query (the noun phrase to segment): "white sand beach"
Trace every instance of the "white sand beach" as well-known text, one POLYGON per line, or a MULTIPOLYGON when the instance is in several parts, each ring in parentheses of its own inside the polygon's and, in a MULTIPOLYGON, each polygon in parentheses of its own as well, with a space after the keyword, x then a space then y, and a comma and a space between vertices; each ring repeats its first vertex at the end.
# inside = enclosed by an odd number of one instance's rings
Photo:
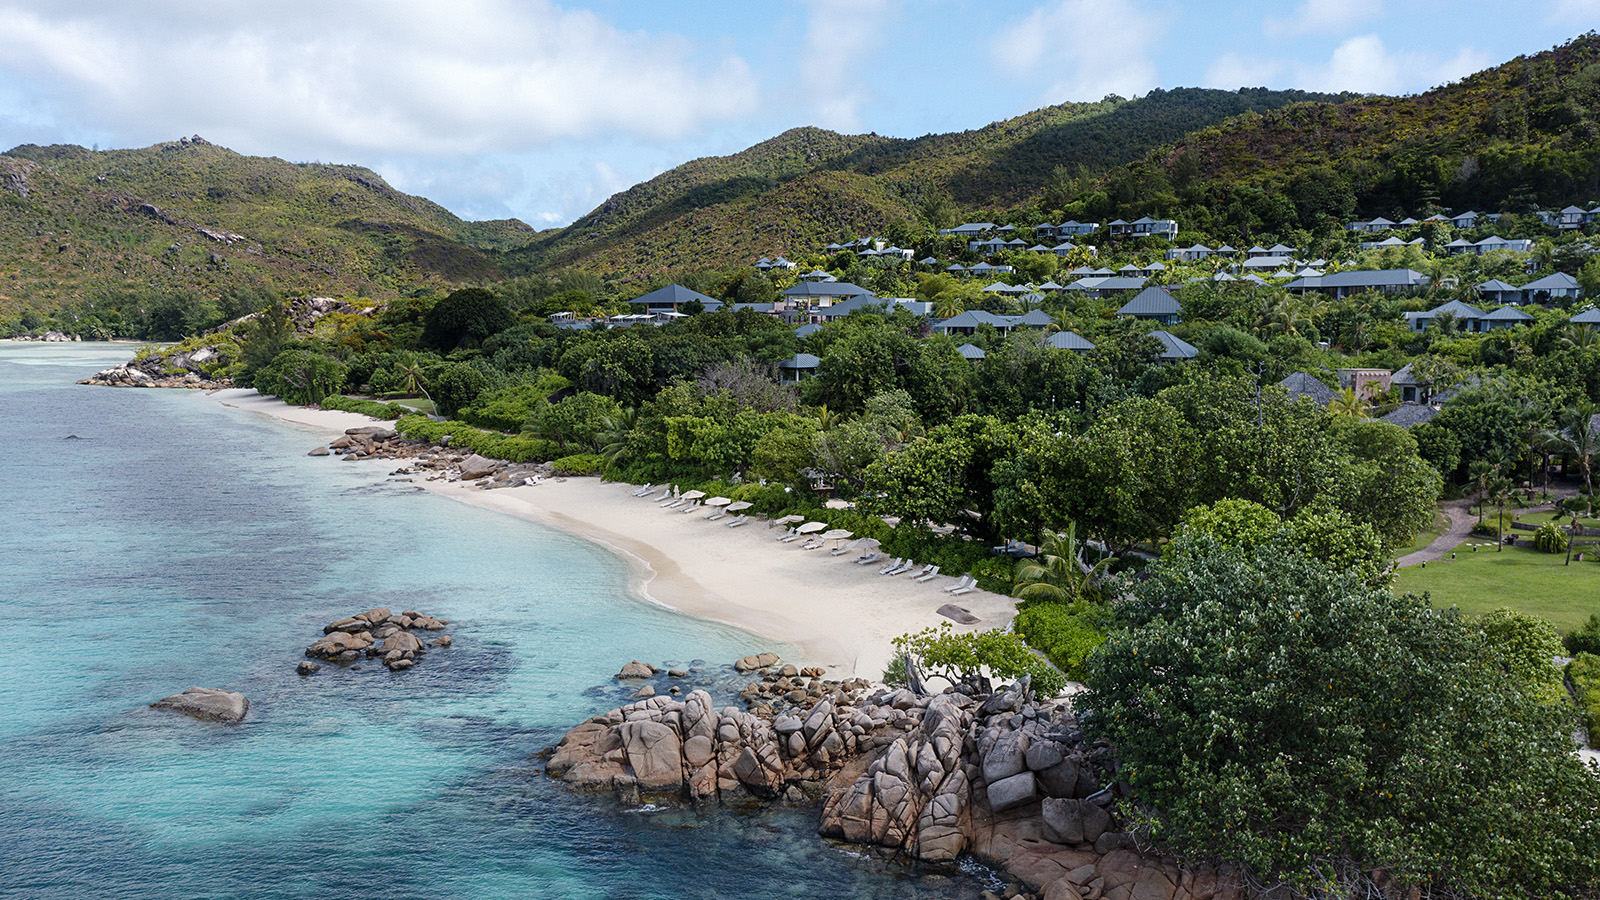
MULTIPOLYGON (((631 561, 641 596, 693 617, 730 624, 768 638, 797 646, 805 656, 791 662, 828 667, 831 677, 860 676, 878 680, 891 657, 893 637, 950 621, 936 612, 946 602, 961 606, 982 620, 974 626, 954 626, 961 631, 1007 626, 1014 611, 1012 598, 977 590, 952 599, 942 590, 955 580, 942 575, 928 582, 877 574, 882 565, 854 565, 855 552, 839 556, 775 540, 783 531, 758 518, 737 529, 701 518, 708 510, 686 514, 631 496, 633 486, 588 477, 487 491, 457 483, 418 481, 421 486, 452 499, 545 524, 599 543, 631 561)), ((360 414, 293 407, 248 389, 209 393, 216 402, 335 433, 374 421, 360 414)))

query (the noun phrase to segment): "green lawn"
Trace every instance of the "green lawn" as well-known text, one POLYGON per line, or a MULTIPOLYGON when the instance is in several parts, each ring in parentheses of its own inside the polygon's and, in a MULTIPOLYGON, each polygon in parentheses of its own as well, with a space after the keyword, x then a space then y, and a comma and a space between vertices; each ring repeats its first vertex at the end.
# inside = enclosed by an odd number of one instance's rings
POLYGON ((1433 605, 1440 608, 1455 606, 1469 614, 1482 614, 1502 606, 1545 617, 1564 633, 1581 625, 1594 613, 1600 613, 1600 546, 1583 546, 1585 562, 1564 566, 1565 554, 1546 554, 1534 550, 1509 547, 1500 553, 1488 546, 1474 552, 1463 544, 1455 558, 1399 569, 1394 580, 1394 591, 1429 592, 1433 605))

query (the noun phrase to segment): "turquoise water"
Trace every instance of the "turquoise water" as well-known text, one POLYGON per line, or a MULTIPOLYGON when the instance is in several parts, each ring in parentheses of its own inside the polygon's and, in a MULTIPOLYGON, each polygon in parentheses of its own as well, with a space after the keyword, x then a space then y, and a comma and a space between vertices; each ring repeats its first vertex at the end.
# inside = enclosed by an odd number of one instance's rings
POLYGON ((552 530, 433 496, 386 478, 387 466, 305 457, 319 433, 218 406, 188 392, 93 388, 72 382, 129 355, 127 346, 0 344, 0 859, 0 898, 291 898, 372 894, 388 898, 973 897, 982 886, 974 876, 884 863, 814 837, 814 810, 624 812, 610 797, 574 794, 548 781, 533 754, 555 743, 564 729, 625 699, 610 675, 629 658, 690 664, 697 684, 726 684, 725 663, 768 644, 738 630, 692 621, 629 597, 626 566, 597 546, 552 530), (420 610, 449 619, 456 646, 399 675, 369 664, 301 679, 293 668, 325 622, 377 605, 420 610), (243 691, 253 704, 244 724, 230 728, 148 710, 145 704, 194 684, 243 691))

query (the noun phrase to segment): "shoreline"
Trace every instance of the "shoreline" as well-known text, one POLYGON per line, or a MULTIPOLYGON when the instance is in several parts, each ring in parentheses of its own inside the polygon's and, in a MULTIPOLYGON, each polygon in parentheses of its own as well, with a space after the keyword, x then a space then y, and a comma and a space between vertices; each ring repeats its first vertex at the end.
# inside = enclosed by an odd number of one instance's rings
MULTIPOLYGON (((754 518, 737 530, 676 510, 668 511, 630 493, 636 486, 584 477, 486 491, 458 482, 416 480, 412 483, 440 497, 527 520, 597 544, 625 561, 630 568, 630 589, 636 598, 696 619, 732 626, 797 648, 803 657, 787 662, 825 667, 831 678, 864 677, 878 682, 892 656, 892 638, 948 622, 959 632, 1008 626, 1014 614, 1013 598, 978 590, 954 599, 940 590, 955 581, 944 574, 926 582, 877 575, 880 565, 856 566, 853 552, 835 558, 825 550, 801 550, 798 543, 778 543, 779 531, 767 520, 754 518), (956 603, 981 619, 977 625, 961 626, 939 615, 936 610, 945 603, 956 603)), ((245 388, 205 392, 208 401, 327 432, 331 436, 377 421, 359 413, 295 407, 245 388)))

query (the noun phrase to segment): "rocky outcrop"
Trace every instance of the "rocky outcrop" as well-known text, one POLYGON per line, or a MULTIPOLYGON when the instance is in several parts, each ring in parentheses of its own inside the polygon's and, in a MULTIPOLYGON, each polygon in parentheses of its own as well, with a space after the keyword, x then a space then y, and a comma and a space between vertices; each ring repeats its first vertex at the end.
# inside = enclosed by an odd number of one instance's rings
POLYGON ((106 369, 77 383, 102 386, 180 388, 211 390, 233 386, 230 378, 213 379, 206 374, 207 367, 219 360, 219 347, 207 346, 190 351, 155 354, 106 369))
POLYGON ((243 694, 218 689, 191 687, 179 694, 170 696, 149 704, 151 708, 171 711, 188 715, 201 720, 230 724, 237 724, 245 718, 249 708, 249 701, 243 694))
MULTIPOLYGON (((1017 894, 1054 900, 1243 898, 1237 880, 1210 868, 1184 872, 1170 860, 1140 850, 1116 819, 1112 800, 1121 794, 1106 746, 1086 743, 1068 704, 1033 698, 1025 682, 983 697, 954 692, 929 697, 902 690, 875 690, 860 681, 824 683, 789 703, 790 692, 744 691, 748 711, 733 706, 716 709, 708 692, 698 689, 680 701, 660 696, 639 700, 589 720, 570 731, 548 757, 548 773, 574 786, 613 790, 626 802, 638 803, 644 794, 669 795, 700 803, 743 797, 821 800, 820 834, 850 842, 881 846, 927 861, 949 861, 967 853, 1003 868, 1017 880, 1017 894)), ((739 667, 777 668, 759 655, 740 660, 739 667)), ((773 684, 793 677, 771 672, 773 684)))
MULTIPOLYGON (((375 608, 331 623, 324 627, 324 635, 307 648, 305 655, 313 659, 323 659, 347 666, 366 658, 380 659, 385 667, 396 672, 412 669, 429 650, 450 648, 452 641, 449 635, 439 635, 428 642, 418 632, 441 632, 449 625, 447 621, 412 610, 395 613, 387 608, 375 608)), ((317 670, 314 665, 308 670, 303 662, 297 670, 302 675, 314 674, 317 670)))

